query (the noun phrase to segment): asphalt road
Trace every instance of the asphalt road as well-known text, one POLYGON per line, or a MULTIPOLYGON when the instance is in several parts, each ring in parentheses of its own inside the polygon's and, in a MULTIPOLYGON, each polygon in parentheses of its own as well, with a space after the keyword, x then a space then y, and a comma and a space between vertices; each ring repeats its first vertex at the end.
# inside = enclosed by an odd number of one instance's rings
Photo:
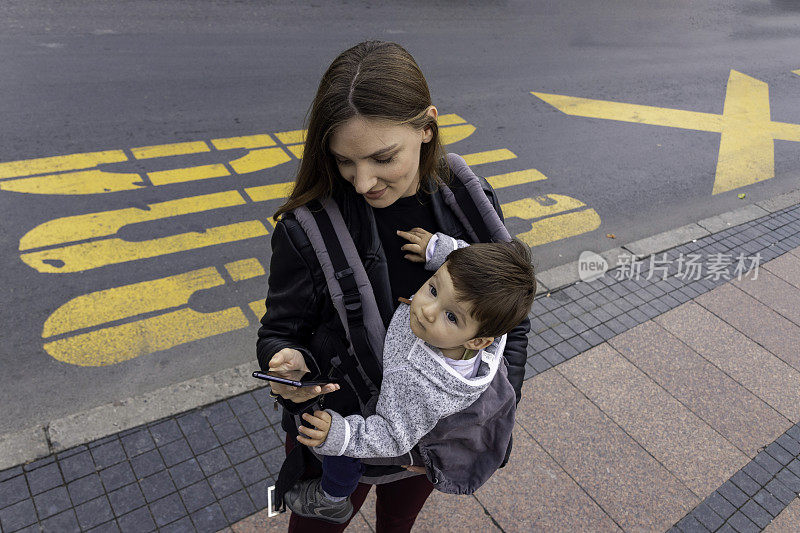
POLYGON ((385 6, 343 0, 296 5, 292 2, 222 1, 83 2, 26 0, 0 3, 0 251, 2 346, 0 350, 0 433, 45 423, 50 419, 252 360, 270 255, 268 217, 280 203, 280 190, 262 186, 288 182, 297 162, 290 136, 274 135, 300 129, 322 72, 337 53, 366 38, 400 41, 424 70, 437 108, 452 121, 450 151, 473 157, 475 171, 488 177, 515 173, 515 184, 497 188, 513 231, 532 244, 539 271, 574 260, 582 250, 601 251, 800 187, 800 11, 796 2, 603 2, 397 1, 385 6), (52 160, 33 160, 74 154, 96 154, 52 160), (604 100, 647 107, 609 106, 604 100), (168 144, 154 151, 135 148, 168 144))

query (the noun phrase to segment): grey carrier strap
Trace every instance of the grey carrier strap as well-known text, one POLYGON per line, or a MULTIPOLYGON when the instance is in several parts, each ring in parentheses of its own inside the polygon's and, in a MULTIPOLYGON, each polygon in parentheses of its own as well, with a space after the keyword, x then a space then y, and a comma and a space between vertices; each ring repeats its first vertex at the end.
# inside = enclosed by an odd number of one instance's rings
MULTIPOLYGON (((347 335, 348 351, 346 357, 336 353, 330 361, 358 397, 362 413, 366 416, 373 412, 382 378, 382 350, 386 332, 378 308, 371 285, 354 243, 336 202, 329 198, 294 209, 294 215, 307 235, 322 268, 331 299, 347 335)), ((457 179, 452 188, 442 185, 441 190, 445 202, 462 224, 473 242, 510 242, 511 237, 484 191, 478 178, 459 155, 447 154, 448 165, 457 179)))

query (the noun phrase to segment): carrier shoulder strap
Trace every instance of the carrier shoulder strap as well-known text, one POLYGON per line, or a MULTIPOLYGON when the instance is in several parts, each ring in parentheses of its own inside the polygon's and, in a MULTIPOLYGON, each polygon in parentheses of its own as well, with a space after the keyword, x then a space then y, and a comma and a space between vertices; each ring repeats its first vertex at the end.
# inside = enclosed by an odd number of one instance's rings
POLYGON ((343 326, 349 343, 348 350, 349 357, 342 357, 338 354, 333 355, 331 362, 341 373, 345 381, 355 392, 363 409, 368 411, 376 402, 382 374, 381 365, 385 329, 376 303, 371 284, 337 204, 330 198, 294 209, 294 214, 306 234, 322 268, 331 299, 343 326))
POLYGON ((511 241, 511 236, 484 191, 478 178, 473 172, 462 157, 449 152, 446 156, 448 165, 460 183, 461 187, 450 188, 446 186, 442 187, 444 201, 448 205, 465 228, 473 242, 506 242, 511 241))

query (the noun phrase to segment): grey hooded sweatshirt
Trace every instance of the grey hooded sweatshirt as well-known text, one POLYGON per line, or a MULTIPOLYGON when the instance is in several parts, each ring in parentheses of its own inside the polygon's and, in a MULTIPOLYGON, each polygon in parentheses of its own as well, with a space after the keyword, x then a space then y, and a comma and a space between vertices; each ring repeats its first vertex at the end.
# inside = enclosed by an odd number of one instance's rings
MULTIPOLYGON (((415 336, 410 327, 410 306, 402 303, 395 312, 387 330, 383 355, 383 378, 375 414, 365 418, 360 415, 342 416, 334 411, 328 410, 332 418, 331 428, 325 442, 313 450, 322 455, 347 456, 357 458, 396 457, 407 453, 444 418, 463 410, 476 401, 492 382, 503 359, 502 355, 507 335, 498 338, 489 346, 475 354, 481 361, 477 374, 472 380, 465 378, 449 365, 439 349, 431 346, 415 336)), ((437 270, 453 249, 465 247, 466 243, 438 233, 436 245, 432 258, 425 264, 428 270, 437 270)))

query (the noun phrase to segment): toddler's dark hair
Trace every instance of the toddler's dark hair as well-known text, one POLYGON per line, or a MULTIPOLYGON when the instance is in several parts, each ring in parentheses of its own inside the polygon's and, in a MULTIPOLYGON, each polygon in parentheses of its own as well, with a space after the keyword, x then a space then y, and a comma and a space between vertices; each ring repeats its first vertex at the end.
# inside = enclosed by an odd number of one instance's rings
POLYGON ((536 281, 529 247, 515 238, 512 242, 480 243, 452 251, 445 262, 457 297, 471 305, 473 318, 480 324, 476 337, 497 337, 507 333, 517 326, 530 311, 536 290, 536 281))

